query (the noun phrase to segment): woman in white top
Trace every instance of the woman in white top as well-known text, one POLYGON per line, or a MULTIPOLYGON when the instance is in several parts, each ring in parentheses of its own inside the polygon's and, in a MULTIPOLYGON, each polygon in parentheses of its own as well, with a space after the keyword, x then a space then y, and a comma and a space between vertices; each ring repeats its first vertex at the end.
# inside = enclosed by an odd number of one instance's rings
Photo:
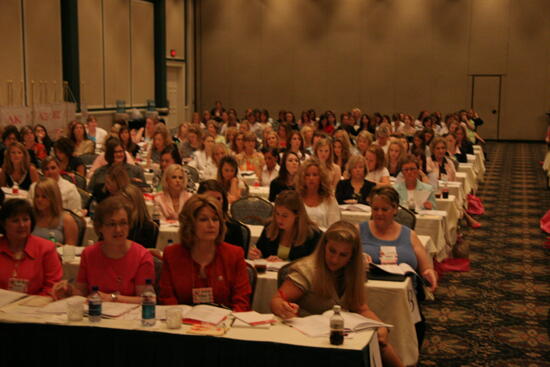
POLYGON ((339 166, 333 162, 333 155, 334 157, 333 147, 330 141, 326 138, 321 138, 315 143, 314 148, 314 155, 319 161, 328 174, 329 186, 333 193, 336 187, 336 186, 340 180, 342 175, 340 166, 339 166))
POLYGON ((321 227, 326 228, 332 224, 340 220, 341 216, 337 201, 334 195, 334 190, 331 186, 325 169, 317 159, 312 158, 305 161, 300 167, 296 181, 296 189, 300 194, 304 201, 305 207, 309 217, 321 227))
POLYGON ((215 179, 217 175, 217 167, 216 163, 213 158, 213 147, 215 143, 215 137, 209 134, 205 134, 202 140, 202 148, 192 153, 193 158, 189 165, 196 168, 199 172, 200 176, 202 180, 215 179))
POLYGON ((379 186, 390 185, 390 175, 388 170, 385 166, 385 159, 384 152, 380 146, 372 144, 368 149, 365 155, 367 166, 368 173, 366 179, 375 183, 379 186))
POLYGON ((456 171, 454 163, 447 155, 447 143, 445 139, 440 137, 435 137, 432 141, 430 148, 432 155, 427 158, 427 166, 428 176, 430 177, 430 181, 434 183, 436 188, 438 180, 449 181, 456 181, 456 171))

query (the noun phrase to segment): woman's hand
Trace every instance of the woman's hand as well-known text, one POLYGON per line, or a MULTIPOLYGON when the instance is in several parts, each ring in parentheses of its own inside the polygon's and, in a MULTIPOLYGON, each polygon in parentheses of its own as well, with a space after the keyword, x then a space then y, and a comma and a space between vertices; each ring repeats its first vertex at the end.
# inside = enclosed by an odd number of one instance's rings
POLYGON ((283 300, 280 296, 272 302, 272 310, 275 314, 283 319, 290 319, 298 316, 299 306, 297 304, 283 300))
POLYGON ((64 298, 71 297, 73 294, 73 287, 69 284, 67 280, 62 280, 54 285, 51 292, 51 296, 56 300, 62 299, 64 298))
POLYGON ((248 259, 255 260, 262 258, 262 254, 260 250, 258 248, 254 247, 250 247, 248 253, 248 259))
POLYGON ((277 256, 273 255, 272 255, 270 256, 269 256, 266 260, 270 262, 279 262, 283 261, 282 259, 277 256))
POLYGON ((367 269, 368 271, 369 265, 372 261, 372 257, 367 253, 363 253, 363 263, 366 271, 367 269))
POLYGON ((103 293, 105 292, 98 291, 98 293, 100 296, 103 302, 113 302, 113 299, 112 294, 108 293, 103 293))
POLYGON ((423 205, 425 209, 432 210, 433 207, 431 202, 427 201, 423 203, 423 205))
POLYGON ((377 334, 379 343, 382 348, 388 345, 389 341, 388 340, 389 332, 388 328, 384 327, 379 327, 377 330, 377 334))
POLYGON ((345 202, 343 203, 350 204, 356 204, 357 202, 357 200, 355 199, 348 199, 343 201, 345 202))
POLYGON ((434 292, 437 287, 437 275, 434 269, 430 268, 428 269, 426 269, 422 274, 422 275, 431 285, 431 287, 429 288, 431 292, 434 292))

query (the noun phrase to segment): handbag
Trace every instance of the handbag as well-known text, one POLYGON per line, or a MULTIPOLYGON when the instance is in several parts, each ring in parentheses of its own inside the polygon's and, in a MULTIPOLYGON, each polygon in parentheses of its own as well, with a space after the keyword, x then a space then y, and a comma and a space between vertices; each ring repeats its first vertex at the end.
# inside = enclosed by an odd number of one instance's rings
POLYGON ((480 215, 484 214, 485 211, 484 206, 480 198, 472 194, 468 194, 467 196, 467 200, 468 204, 467 209, 468 214, 475 215, 480 215))

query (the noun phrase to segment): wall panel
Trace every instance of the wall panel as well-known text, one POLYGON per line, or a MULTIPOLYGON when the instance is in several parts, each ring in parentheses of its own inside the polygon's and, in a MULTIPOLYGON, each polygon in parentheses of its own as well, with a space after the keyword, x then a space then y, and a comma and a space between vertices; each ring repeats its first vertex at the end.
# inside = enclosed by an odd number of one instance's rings
POLYGON ((131 7, 131 65, 132 105, 146 105, 148 99, 154 99, 154 74, 155 70, 154 65, 154 32, 153 28, 154 16, 154 8, 152 3, 138 0, 132 0, 131 7))
MULTIPOLYGON (((18 90, 20 87, 20 81, 23 80, 23 59, 22 48, 23 42, 21 32, 21 9, 20 0, 3 0, 0 4, 0 43, 2 46, 5 57, 0 58, 0 105, 7 103, 7 94, 6 81, 11 80, 17 83, 18 90)), ((14 103, 19 104, 20 100, 19 95, 14 96, 14 103)))
POLYGON ((80 73, 81 87, 81 102, 85 104, 88 108, 103 108, 105 99, 104 76, 104 68, 102 4, 102 0, 79 0, 78 4, 79 50, 80 73))
POLYGON ((184 10, 185 4, 185 0, 165 0, 166 12, 166 57, 171 58, 170 51, 173 48, 176 52, 176 58, 185 58, 184 50, 185 28, 184 10))
POLYGON ((103 22, 104 42, 105 64, 105 107, 115 107, 117 100, 125 100, 127 105, 131 102, 130 83, 130 74, 131 70, 130 63, 130 10, 129 12, 130 2, 127 0, 109 0, 103 2, 103 22))

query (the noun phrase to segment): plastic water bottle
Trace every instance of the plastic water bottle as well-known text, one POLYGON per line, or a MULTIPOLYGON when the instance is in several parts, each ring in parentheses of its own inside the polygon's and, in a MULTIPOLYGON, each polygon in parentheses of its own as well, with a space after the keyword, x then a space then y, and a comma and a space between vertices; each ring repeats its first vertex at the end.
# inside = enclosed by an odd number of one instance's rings
POLYGON ((173 245, 173 240, 172 239, 168 239, 167 244, 166 248, 167 247, 168 247, 172 245, 173 245))
POLYGON ((52 231, 51 230, 48 234, 48 239, 52 242, 57 246, 57 241, 55 237, 55 233, 52 231))
POLYGON ((142 301, 142 326, 154 326, 156 322, 155 314, 156 296, 152 283, 152 279, 146 279, 146 285, 141 295, 142 301))
POLYGON ((100 322, 102 313, 102 300, 99 294, 99 286, 92 286, 92 292, 88 296, 88 317, 90 322, 100 322))
POLYGON ((335 345, 342 345, 344 338, 344 320, 341 314, 341 306, 335 305, 333 308, 333 314, 330 319, 330 344, 335 345))

